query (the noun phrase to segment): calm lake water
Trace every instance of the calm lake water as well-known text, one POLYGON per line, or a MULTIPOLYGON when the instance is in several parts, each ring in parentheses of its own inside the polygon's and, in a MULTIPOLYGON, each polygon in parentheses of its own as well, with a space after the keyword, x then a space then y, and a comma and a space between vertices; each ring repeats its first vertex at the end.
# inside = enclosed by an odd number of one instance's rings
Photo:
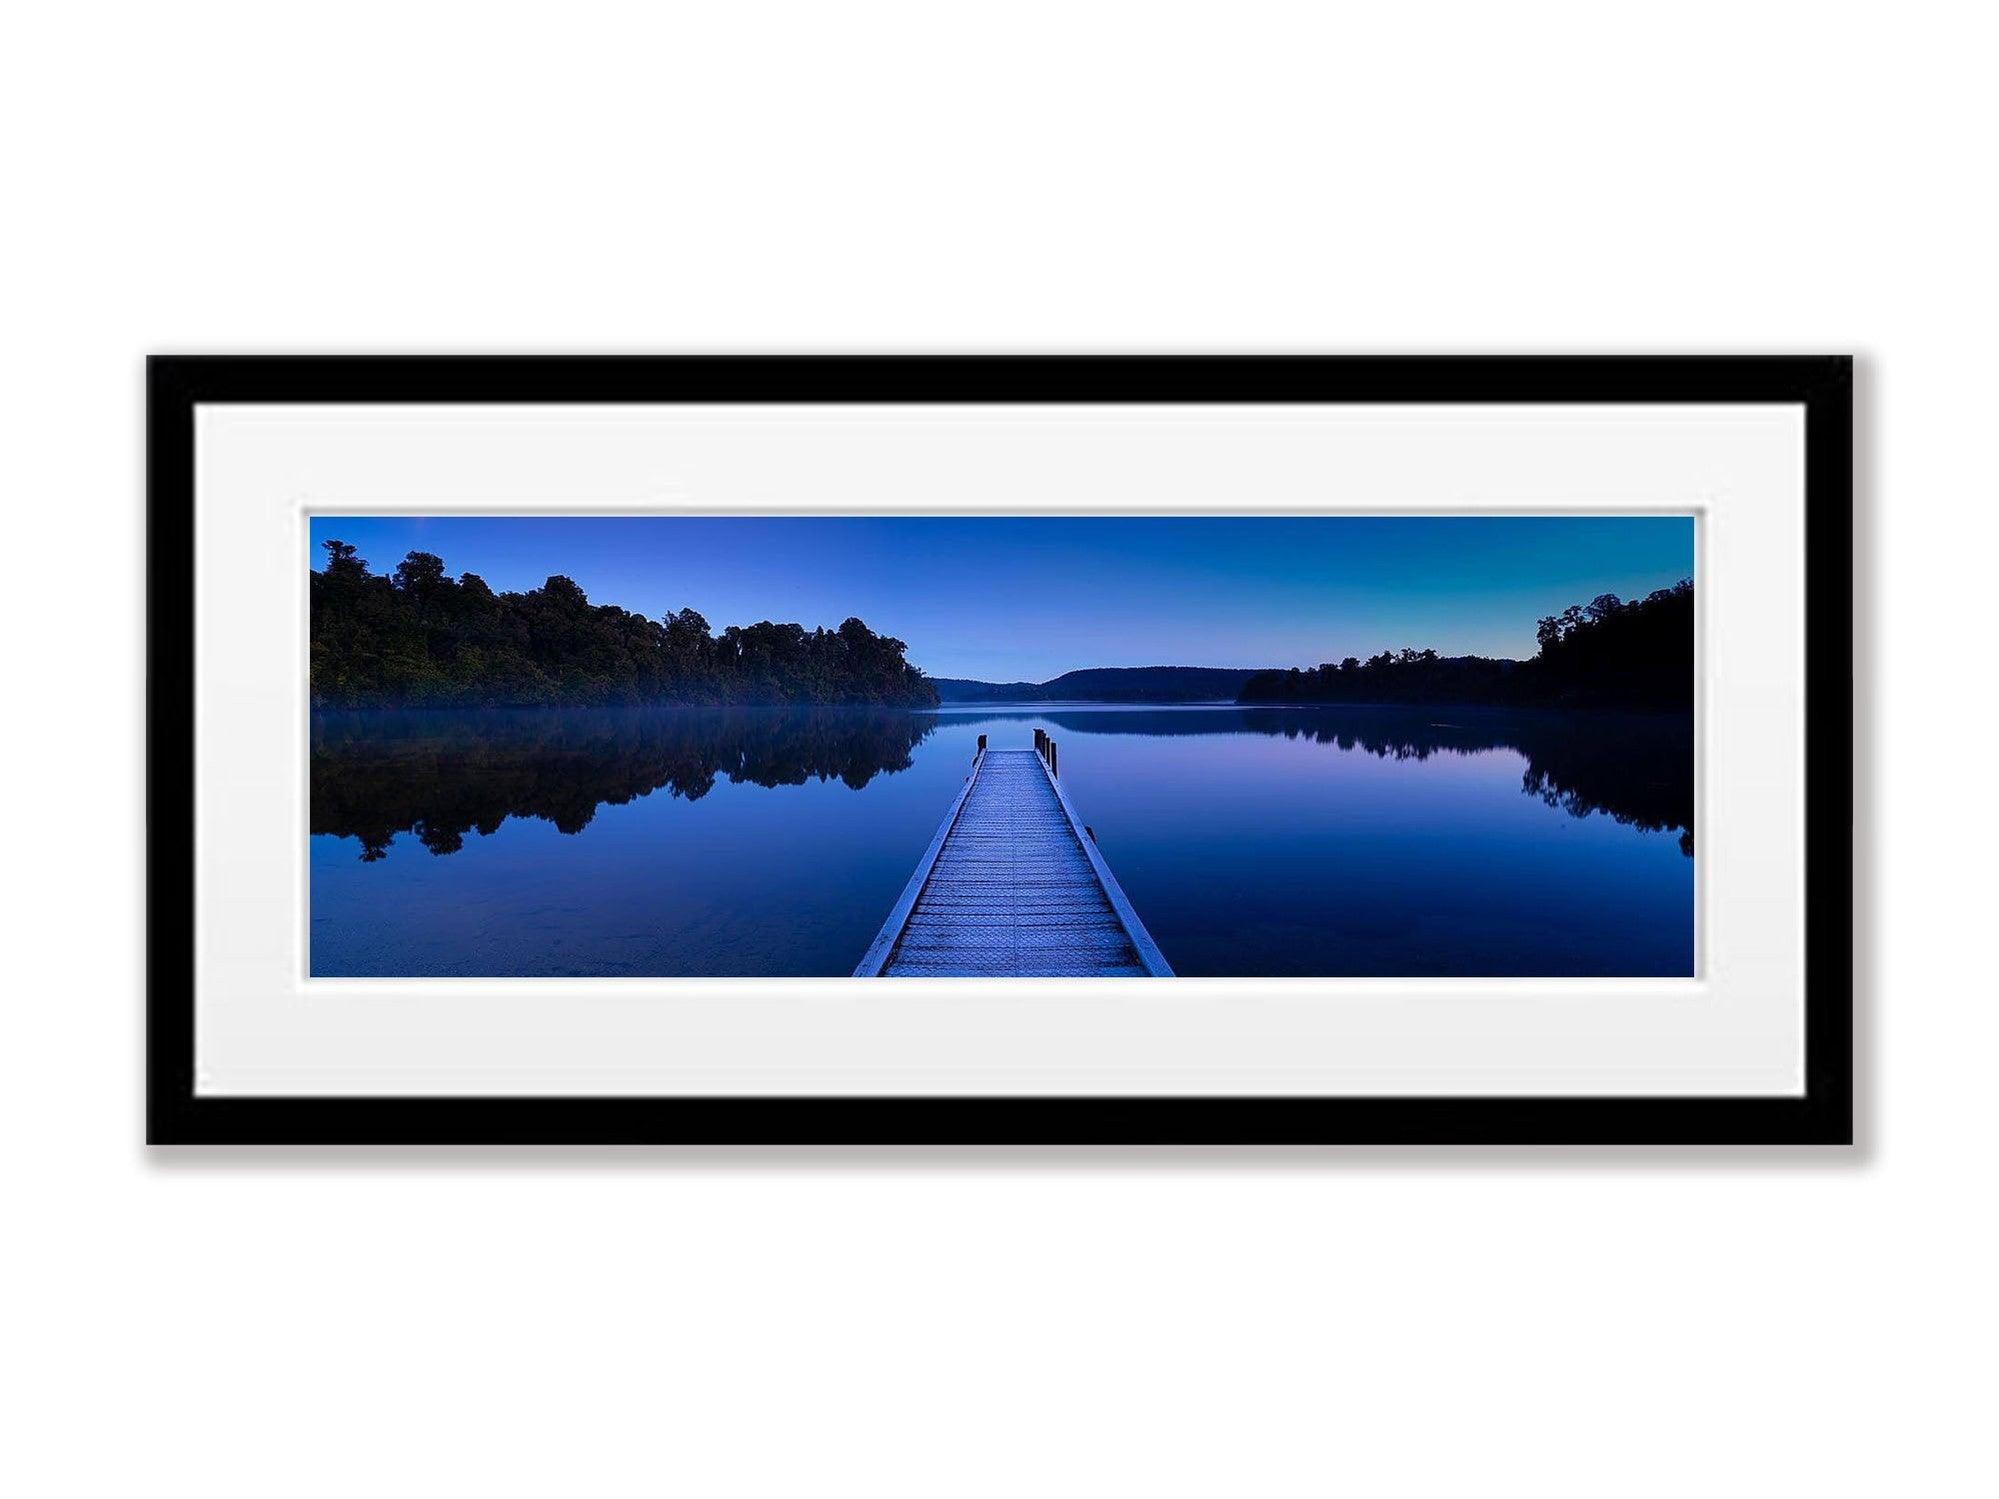
POLYGON ((1692 736, 1686 719, 1446 708, 982 705, 927 713, 858 709, 658 709, 316 714, 312 725, 311 964, 314 975, 847 975, 867 948, 963 782, 980 732, 996 747, 1029 747, 1039 726, 1059 740, 1063 781, 1112 869, 1180 975, 1685 975, 1693 973, 1692 736))

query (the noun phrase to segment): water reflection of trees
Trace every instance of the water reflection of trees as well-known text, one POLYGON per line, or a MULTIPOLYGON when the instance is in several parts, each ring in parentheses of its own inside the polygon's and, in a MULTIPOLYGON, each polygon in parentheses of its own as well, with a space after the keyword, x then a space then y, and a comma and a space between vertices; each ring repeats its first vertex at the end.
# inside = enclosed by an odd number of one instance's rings
POLYGON ((602 804, 620 805, 660 789, 693 802, 722 780, 770 787, 836 779, 859 791, 877 775, 909 768, 912 750, 936 727, 936 718, 894 710, 634 709, 322 713, 312 716, 310 831, 360 839, 363 861, 381 859, 397 834, 408 830, 435 855, 457 852, 469 832, 491 835, 508 816, 545 818, 566 834, 580 833, 602 804))
POLYGON ((1121 712, 1083 709, 990 715, 1046 720, 1080 733, 1170 735, 1250 732, 1316 742, 1396 760, 1512 749, 1526 757, 1522 791, 1577 817, 1599 812, 1619 822, 1649 831, 1678 830, 1682 852, 1692 856, 1694 831, 1694 749, 1690 715, 1354 705, 1329 708, 1183 708, 1121 712))

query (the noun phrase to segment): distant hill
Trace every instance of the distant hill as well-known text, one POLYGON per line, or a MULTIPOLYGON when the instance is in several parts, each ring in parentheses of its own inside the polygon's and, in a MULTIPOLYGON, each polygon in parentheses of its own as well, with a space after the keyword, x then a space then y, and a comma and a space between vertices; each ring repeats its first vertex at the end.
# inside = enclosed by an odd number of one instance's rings
POLYGON ((1095 668, 1069 672, 1043 683, 989 683, 963 679, 931 678, 941 702, 1033 702, 1056 701, 1146 702, 1234 701, 1256 672, 1252 670, 1172 666, 1130 668, 1095 668))

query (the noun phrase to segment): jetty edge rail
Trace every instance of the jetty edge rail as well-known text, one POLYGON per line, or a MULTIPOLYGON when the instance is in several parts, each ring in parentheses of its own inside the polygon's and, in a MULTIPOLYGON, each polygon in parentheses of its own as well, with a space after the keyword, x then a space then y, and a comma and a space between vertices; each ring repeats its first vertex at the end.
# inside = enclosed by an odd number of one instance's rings
POLYGON ((976 782, 987 752, 983 744, 974 757, 972 769, 905 887, 854 973, 853 977, 879 977, 922 892, 976 782))
POLYGON ((896 903, 854 973, 855 977, 1081 976, 1172 977, 1171 968, 1107 865, 1057 778, 1054 742, 1037 730, 1035 750, 991 750, 982 737, 970 773, 896 903))

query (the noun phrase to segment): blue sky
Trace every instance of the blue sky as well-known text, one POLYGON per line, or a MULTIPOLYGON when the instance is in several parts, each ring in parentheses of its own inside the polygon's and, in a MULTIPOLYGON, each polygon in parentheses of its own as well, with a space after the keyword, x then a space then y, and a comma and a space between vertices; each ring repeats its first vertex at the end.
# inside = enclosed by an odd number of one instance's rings
POLYGON ((851 614, 909 644, 909 658, 934 676, 1040 681, 1081 666, 1300 666, 1407 646, 1454 654, 1531 657, 1536 619, 1609 591, 1630 598, 1693 575, 1692 518, 1042 517, 842 517, 450 518, 345 516, 312 520, 313 566, 324 563, 318 543, 331 536, 353 543, 374 572, 387 573, 412 549, 439 554, 450 573, 477 572, 497 591, 525 591, 562 572, 598 601, 657 616, 685 605, 699 610, 716 630, 766 619, 832 627, 851 614))

